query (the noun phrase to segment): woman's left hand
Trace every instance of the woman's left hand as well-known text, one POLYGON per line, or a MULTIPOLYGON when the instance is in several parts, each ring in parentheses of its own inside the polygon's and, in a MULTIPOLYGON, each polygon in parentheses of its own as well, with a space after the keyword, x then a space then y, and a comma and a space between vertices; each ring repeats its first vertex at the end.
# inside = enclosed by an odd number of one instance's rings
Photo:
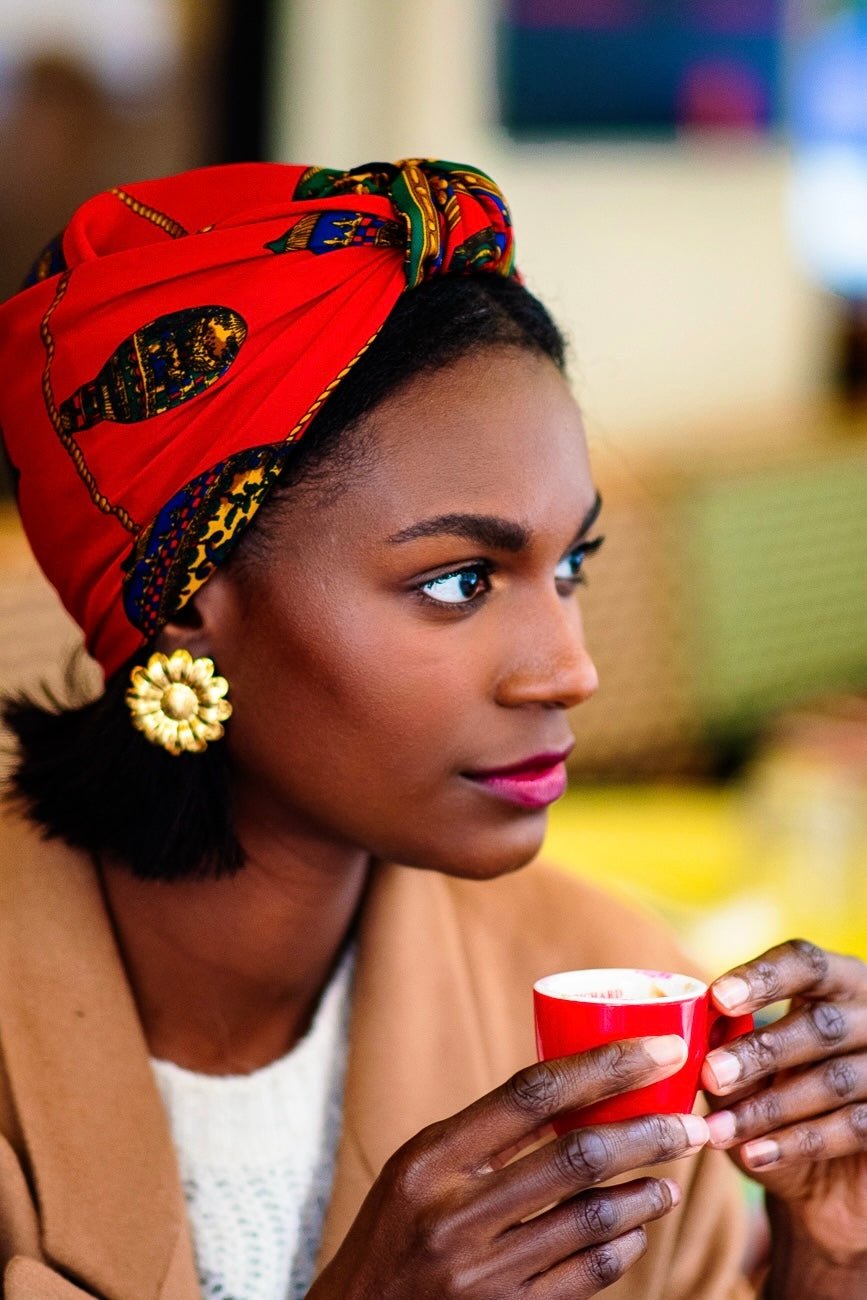
POLYGON ((829 952, 803 940, 791 940, 728 972, 711 986, 715 1003, 726 1014, 756 1012, 783 999, 791 999, 790 1011, 769 1027, 759 1028, 708 1054, 701 1079, 715 1113, 709 1117, 713 1145, 726 1148, 741 1169, 765 1187, 772 1201, 782 1202, 788 1227, 829 1259, 845 1264, 867 1257, 867 964, 856 957, 829 952))

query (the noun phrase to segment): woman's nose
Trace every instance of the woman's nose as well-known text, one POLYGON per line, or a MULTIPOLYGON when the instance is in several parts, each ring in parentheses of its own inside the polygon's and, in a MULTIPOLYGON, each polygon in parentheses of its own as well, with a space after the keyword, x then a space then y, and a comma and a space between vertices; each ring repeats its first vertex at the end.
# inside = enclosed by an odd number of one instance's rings
POLYGON ((524 621, 520 634, 510 640, 510 659, 498 682, 497 702, 507 707, 542 705, 550 707, 571 708, 591 698, 599 685, 597 670, 585 643, 581 614, 577 602, 555 596, 556 606, 547 605, 545 618, 524 621))

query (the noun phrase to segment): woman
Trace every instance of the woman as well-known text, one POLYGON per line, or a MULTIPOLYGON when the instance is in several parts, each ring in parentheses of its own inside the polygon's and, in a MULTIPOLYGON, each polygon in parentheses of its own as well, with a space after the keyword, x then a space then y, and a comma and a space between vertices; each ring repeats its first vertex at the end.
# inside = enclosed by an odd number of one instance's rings
POLYGON ((716 1003, 732 1014, 793 997, 787 1018, 709 1055, 702 1077, 716 1114, 645 1118, 550 1139, 556 1113, 672 1073, 684 1060, 681 1039, 638 1040, 534 1066, 527 990, 538 975, 567 966, 684 964, 657 923, 539 866, 513 875, 537 854, 571 743, 566 712, 597 689, 574 592, 596 547, 598 503, 557 329, 514 274, 510 214, 494 183, 469 167, 415 160, 343 173, 274 165, 217 168, 113 191, 87 202, 0 317, 5 376, 0 415, 30 542, 107 676, 100 699, 51 713, 21 701, 6 709, 22 749, 12 788, 19 807, 3 846, 0 934, 0 1251, 7 1297, 287 1297, 336 1300, 448 1297, 702 1297, 746 1295, 736 1203, 722 1147, 770 1193, 773 1247, 766 1294, 853 1296, 867 1289, 867 978, 863 964, 799 942, 784 944, 716 982, 716 1003))

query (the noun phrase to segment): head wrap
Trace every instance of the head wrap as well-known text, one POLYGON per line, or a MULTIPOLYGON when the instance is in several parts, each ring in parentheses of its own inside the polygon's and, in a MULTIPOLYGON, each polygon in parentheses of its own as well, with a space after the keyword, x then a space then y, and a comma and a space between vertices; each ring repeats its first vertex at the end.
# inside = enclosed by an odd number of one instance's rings
POLYGON ((25 287, 0 307, 0 424, 15 477, 22 520, 37 559, 85 636, 88 648, 109 676, 185 604, 232 549, 322 403, 374 339, 401 294, 433 276, 482 270, 514 275, 511 221, 503 196, 488 176, 456 163, 412 159, 393 164, 372 163, 350 171, 276 164, 231 164, 113 189, 86 201, 37 261, 25 287))

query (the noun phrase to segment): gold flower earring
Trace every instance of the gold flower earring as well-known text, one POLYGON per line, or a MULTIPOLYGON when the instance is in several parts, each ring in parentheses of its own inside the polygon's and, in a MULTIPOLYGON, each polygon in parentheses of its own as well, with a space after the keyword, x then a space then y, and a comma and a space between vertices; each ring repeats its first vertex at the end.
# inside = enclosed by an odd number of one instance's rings
POLYGON ((209 658, 193 658, 186 649, 178 649, 169 656, 159 653, 152 654, 145 667, 137 666, 132 669, 126 699, 134 726, 152 743, 174 755, 203 752, 209 743, 221 739, 224 734, 223 722, 232 714, 232 706, 225 698, 229 686, 225 678, 214 675, 214 662, 209 658))

